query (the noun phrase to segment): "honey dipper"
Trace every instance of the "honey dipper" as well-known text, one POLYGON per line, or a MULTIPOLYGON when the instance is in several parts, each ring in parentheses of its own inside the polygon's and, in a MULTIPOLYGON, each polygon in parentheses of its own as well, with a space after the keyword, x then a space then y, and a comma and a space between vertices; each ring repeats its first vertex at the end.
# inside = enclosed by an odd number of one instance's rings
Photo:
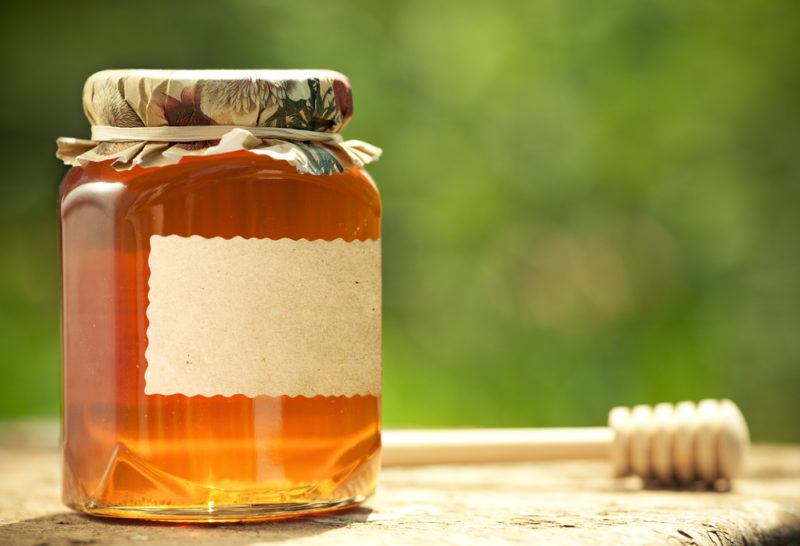
POLYGON ((731 480, 740 469, 749 445, 749 432, 742 413, 732 401, 707 399, 697 403, 685 401, 677 404, 662 403, 654 406, 616 407, 609 412, 607 427, 580 428, 502 429, 390 430, 383 432, 383 464, 394 466, 437 464, 461 464, 562 459, 611 459, 615 477, 635 475, 648 481, 663 484, 685 484, 698 481, 710 484, 722 479, 731 480))

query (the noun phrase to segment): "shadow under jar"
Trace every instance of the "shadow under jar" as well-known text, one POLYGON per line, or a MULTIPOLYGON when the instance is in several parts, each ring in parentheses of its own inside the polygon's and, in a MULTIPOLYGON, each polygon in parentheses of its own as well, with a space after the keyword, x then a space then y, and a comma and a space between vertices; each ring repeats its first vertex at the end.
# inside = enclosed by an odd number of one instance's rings
MULTIPOLYGON (((170 521, 237 521, 274 518, 338 509, 359 504, 375 490, 380 461, 380 196, 361 164, 377 156, 376 148, 354 150, 337 141, 303 141, 304 133, 267 137, 269 126, 336 134, 350 116, 350 88, 344 76, 330 72, 217 72, 105 71, 88 79, 83 101, 93 127, 117 127, 132 114, 144 125, 157 109, 168 139, 182 135, 176 114, 195 128, 216 125, 245 127, 218 138, 183 144, 158 140, 115 142, 60 142, 60 156, 73 165, 60 187, 63 309, 63 499, 69 507, 95 515, 170 521), (248 88, 219 97, 220 89, 235 89, 248 88)), ((145 134, 133 130, 126 138, 145 134)))

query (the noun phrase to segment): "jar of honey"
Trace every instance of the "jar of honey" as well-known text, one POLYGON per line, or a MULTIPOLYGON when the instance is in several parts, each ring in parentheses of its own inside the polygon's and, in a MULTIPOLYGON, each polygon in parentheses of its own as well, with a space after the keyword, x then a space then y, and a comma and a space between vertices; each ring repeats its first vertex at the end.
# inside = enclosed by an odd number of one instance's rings
POLYGON ((60 138, 58 156, 71 166, 60 188, 63 312, 63 500, 71 508, 94 515, 168 521, 241 521, 320 512, 356 505, 374 492, 380 464, 380 231, 381 203, 378 190, 362 166, 377 158, 381 150, 361 141, 343 141, 339 132, 352 116, 351 88, 345 76, 331 71, 175 71, 123 70, 94 73, 86 82, 82 103, 92 127, 92 140, 60 138))

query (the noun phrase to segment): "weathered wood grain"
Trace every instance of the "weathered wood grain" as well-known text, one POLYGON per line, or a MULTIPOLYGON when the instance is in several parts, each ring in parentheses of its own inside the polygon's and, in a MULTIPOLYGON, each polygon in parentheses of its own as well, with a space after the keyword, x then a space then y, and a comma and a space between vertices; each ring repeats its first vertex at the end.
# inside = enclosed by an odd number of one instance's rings
POLYGON ((68 511, 59 502, 59 466, 52 423, 0 427, 0 545, 144 544, 148 545, 267 544, 291 539, 301 544, 468 544, 535 543, 558 545, 636 545, 671 544, 681 546, 779 544, 800 544, 800 446, 755 446, 744 476, 730 492, 643 490, 636 480, 615 481, 608 477, 608 469, 602 462, 575 462, 456 467, 430 467, 384 470, 379 493, 365 507, 325 517, 249 525, 192 526, 123 523, 88 518, 68 511))

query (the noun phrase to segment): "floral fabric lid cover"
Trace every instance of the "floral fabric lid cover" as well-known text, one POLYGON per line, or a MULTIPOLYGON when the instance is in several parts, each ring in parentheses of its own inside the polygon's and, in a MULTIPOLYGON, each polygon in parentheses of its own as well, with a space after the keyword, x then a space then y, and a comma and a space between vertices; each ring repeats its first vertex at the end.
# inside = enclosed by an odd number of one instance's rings
POLYGON ((92 126, 107 126, 124 128, 204 126, 236 126, 231 131, 216 139, 188 142, 169 142, 144 140, 120 141, 85 140, 70 138, 59 138, 57 156, 69 165, 80 166, 90 162, 112 161, 113 168, 123 171, 137 166, 154 167, 177 163, 184 155, 210 155, 246 150, 289 162, 301 173, 326 174, 341 172, 349 166, 369 164, 380 156, 380 149, 360 141, 343 141, 339 138, 322 141, 307 141, 301 136, 271 136, 255 135, 246 128, 275 128, 338 134, 353 114, 351 86, 345 75, 329 70, 175 70, 107 70, 92 74, 85 83, 83 95, 84 110, 92 126))

